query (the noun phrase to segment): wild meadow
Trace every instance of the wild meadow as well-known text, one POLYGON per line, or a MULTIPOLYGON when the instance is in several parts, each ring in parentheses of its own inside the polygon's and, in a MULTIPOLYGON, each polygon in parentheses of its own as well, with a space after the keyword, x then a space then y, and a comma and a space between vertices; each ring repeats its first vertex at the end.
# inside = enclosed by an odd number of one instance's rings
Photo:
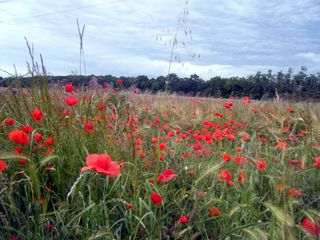
POLYGON ((250 97, 222 99, 183 97, 161 93, 154 95, 140 93, 138 89, 124 90, 120 79, 114 87, 106 85, 98 89, 76 88, 70 82, 62 86, 49 89, 45 77, 36 77, 32 88, 22 88, 17 81, 15 88, 10 87, 1 93, 0 110, 0 239, 258 239, 320 239, 320 105, 316 103, 282 101, 279 97, 267 101, 254 101, 250 97))

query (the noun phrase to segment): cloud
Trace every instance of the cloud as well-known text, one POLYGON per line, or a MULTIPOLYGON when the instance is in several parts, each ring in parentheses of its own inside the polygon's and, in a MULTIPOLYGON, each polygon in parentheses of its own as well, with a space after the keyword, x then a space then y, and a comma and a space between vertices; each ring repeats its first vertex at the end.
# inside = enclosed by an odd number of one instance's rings
POLYGON ((1 33, 0 38, 0 68, 8 67, 12 69, 12 64, 16 64, 18 70, 23 72, 29 59, 24 37, 34 44, 37 58, 41 52, 44 57, 48 71, 54 74, 68 74, 74 71, 79 71, 79 40, 76 22, 77 18, 81 26, 86 24, 83 42, 88 73, 100 74, 129 75, 145 74, 149 76, 166 75, 172 50, 172 44, 177 28, 178 18, 180 23, 177 33, 178 44, 174 49, 172 70, 183 76, 195 73, 207 79, 215 75, 228 76, 239 75, 243 76, 270 69, 276 71, 290 67, 297 69, 306 65, 310 71, 319 72, 320 33, 317 29, 320 22, 320 6, 316 0, 272 0, 268 1, 252 0, 189 0, 188 8, 181 0, 123 0, 63 1, 56 5, 56 1, 26 0, 22 1, 1 1, 2 14, 0 18, 1 33))

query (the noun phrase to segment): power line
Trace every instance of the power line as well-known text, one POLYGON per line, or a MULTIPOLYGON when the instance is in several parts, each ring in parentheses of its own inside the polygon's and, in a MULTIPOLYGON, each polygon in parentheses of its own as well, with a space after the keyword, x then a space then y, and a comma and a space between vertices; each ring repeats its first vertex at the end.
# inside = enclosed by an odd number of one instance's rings
POLYGON ((124 1, 126 0, 113 0, 115 1, 111 1, 103 3, 91 5, 84 6, 82 7, 72 8, 46 13, 30 16, 18 18, 14 18, 6 21, 0 21, 0 25, 2 23, 6 23, 11 22, 23 20, 32 18, 36 18, 45 16, 52 15, 69 12, 83 9, 92 8, 99 6, 112 4, 115 3, 124 1))

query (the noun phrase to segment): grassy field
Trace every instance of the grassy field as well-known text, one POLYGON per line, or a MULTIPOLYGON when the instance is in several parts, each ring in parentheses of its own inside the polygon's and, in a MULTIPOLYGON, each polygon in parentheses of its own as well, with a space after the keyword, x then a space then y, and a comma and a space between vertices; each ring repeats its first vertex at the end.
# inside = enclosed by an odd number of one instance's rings
POLYGON ((72 85, 49 90, 44 79, 38 79, 37 87, 29 89, 9 89, 0 95, 0 239, 260 239, 320 239, 320 108, 319 104, 284 102, 279 99, 258 102, 246 97, 242 99, 211 99, 182 97, 162 94, 154 95, 140 94, 137 90, 121 91, 121 81, 112 89, 73 89, 72 85))

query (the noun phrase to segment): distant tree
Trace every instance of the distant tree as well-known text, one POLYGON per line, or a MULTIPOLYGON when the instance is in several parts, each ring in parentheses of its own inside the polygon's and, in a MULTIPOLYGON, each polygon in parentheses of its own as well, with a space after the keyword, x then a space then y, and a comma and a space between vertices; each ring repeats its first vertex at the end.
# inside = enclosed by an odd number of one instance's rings
POLYGON ((140 90, 144 91, 150 88, 149 78, 148 77, 144 75, 141 75, 137 77, 136 80, 136 85, 140 90))

